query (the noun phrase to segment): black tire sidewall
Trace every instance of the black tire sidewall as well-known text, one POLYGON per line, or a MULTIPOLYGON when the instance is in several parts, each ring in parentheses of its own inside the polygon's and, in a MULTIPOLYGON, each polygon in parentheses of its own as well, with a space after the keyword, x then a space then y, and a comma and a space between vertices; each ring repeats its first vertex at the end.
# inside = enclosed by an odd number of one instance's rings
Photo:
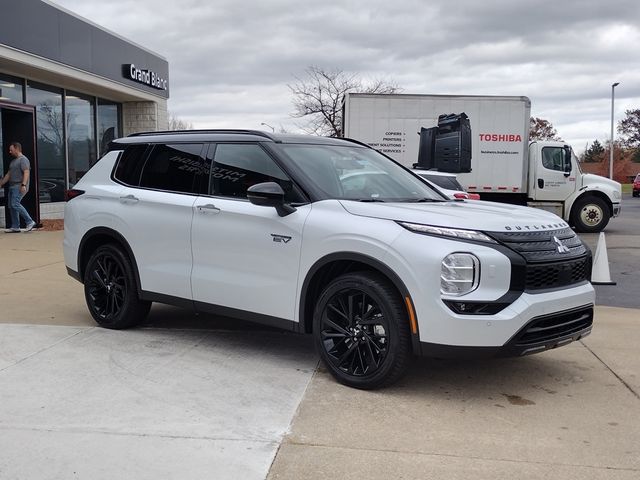
POLYGON ((386 279, 382 275, 366 272, 344 274, 335 279, 323 290, 316 303, 313 315, 313 328, 314 344, 318 353, 329 371, 340 383, 357 388, 364 389, 378 388, 392 383, 400 377, 406 368, 410 354, 410 334, 403 304, 399 295, 386 279), (369 296, 377 303, 387 322, 387 333, 389 340, 388 350, 382 366, 371 375, 359 377, 349 375, 339 369, 332 364, 330 358, 323 345, 320 333, 322 326, 322 315, 327 304, 334 295, 342 291, 351 289, 360 290, 369 296))
POLYGON ((85 298, 89 311, 96 322, 103 327, 113 329, 121 329, 130 327, 138 323, 142 320, 140 316, 144 316, 144 304, 139 301, 136 282, 130 262, 121 249, 114 245, 109 244, 99 247, 91 256, 84 271, 84 288, 85 298), (126 294, 123 307, 116 317, 109 319, 102 318, 97 314, 92 306, 92 302, 89 295, 88 285, 95 261, 102 256, 109 256, 118 263, 124 274, 124 278, 126 289, 126 294))

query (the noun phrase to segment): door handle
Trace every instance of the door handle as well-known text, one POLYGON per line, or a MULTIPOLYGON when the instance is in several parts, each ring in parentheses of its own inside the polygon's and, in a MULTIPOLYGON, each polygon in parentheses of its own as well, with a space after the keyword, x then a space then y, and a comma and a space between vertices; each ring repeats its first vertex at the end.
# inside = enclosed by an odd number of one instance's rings
POLYGON ((206 214, 216 214, 220 212, 220 209, 215 206, 216 205, 210 204, 204 204, 206 205, 201 205, 197 206, 197 208, 198 212, 206 214))
POLYGON ((538 179, 538 188, 543 189, 544 187, 544 179, 538 179))
POLYGON ((128 195, 120 197, 120 202, 123 203, 138 203, 139 201, 139 199, 133 195, 131 194, 128 195))

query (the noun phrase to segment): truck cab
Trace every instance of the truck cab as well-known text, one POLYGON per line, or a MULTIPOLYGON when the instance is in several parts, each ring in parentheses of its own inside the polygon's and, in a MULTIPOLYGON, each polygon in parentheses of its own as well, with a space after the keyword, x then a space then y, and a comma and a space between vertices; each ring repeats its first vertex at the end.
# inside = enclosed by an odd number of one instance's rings
POLYGON ((571 147, 562 142, 542 141, 534 141, 529 144, 528 154, 529 158, 528 186, 529 198, 528 205, 551 211, 567 220, 580 232, 599 232, 606 226, 610 219, 620 214, 621 190, 620 183, 600 176, 585 174, 581 171, 578 160, 571 147))

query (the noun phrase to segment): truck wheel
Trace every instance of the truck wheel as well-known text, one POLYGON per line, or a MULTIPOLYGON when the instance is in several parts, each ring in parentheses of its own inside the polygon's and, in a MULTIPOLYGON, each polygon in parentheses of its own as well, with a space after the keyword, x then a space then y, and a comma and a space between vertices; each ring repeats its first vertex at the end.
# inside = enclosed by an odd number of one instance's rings
POLYGON ((136 325, 145 319, 151 306, 151 302, 139 300, 137 288, 132 266, 127 256, 115 245, 109 244, 99 247, 91 256, 84 271, 84 290, 87 306, 94 320, 102 327, 113 329, 123 329, 136 325))
POLYGON ((572 222, 578 232, 583 232, 587 233, 598 232, 604 229, 608 223, 610 218, 610 212, 608 207, 604 200, 594 196, 590 196, 582 199, 578 199, 572 210, 572 222))
POLYGON ((314 311, 313 323, 314 340, 317 349, 327 369, 339 382, 352 387, 363 389, 372 389, 390 385, 401 377, 410 362, 411 346, 408 319, 400 296, 388 281, 379 274, 367 272, 356 272, 343 275, 332 281, 324 290, 317 301, 314 311))

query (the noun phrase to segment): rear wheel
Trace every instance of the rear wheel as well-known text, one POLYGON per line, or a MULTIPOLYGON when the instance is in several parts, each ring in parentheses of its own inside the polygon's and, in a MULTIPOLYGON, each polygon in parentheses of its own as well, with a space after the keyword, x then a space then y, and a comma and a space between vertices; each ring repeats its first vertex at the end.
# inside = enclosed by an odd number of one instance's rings
POLYGON ((572 212, 572 222, 577 231, 587 233, 598 232, 604 229, 608 223, 610 218, 610 211, 605 201, 598 197, 592 196, 577 200, 572 212))
POLYGON ((343 275, 337 278, 326 287, 318 299, 314 312, 314 338, 316 346, 323 361, 330 373, 341 383, 361 389, 371 389, 390 385, 401 377, 409 364, 411 351, 410 335, 407 316, 400 296, 387 279, 377 273, 357 272, 343 275))
POLYGON ((127 256, 115 245, 110 244, 99 247, 91 256, 84 271, 84 289, 87 306, 94 320, 102 327, 114 329, 124 329, 138 324, 145 319, 151 306, 151 302, 139 300, 138 293, 132 266, 127 256))

